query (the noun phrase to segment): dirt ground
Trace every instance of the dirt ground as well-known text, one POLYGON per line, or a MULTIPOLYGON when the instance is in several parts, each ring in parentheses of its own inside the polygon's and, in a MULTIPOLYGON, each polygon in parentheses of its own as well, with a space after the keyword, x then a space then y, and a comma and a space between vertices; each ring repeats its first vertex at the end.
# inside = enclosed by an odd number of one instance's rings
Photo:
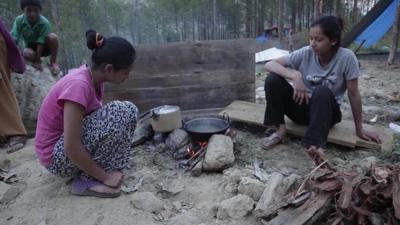
MULTIPOLYGON (((131 168, 126 172, 125 183, 136 182, 139 177, 146 177, 138 188, 137 192, 130 194, 124 194, 116 199, 101 199, 89 197, 79 197, 69 194, 70 187, 68 179, 61 179, 53 176, 40 166, 34 151, 33 140, 29 140, 27 147, 20 151, 6 156, 11 160, 10 174, 16 174, 17 181, 12 184, 12 191, 6 193, 7 201, 0 204, 0 225, 31 225, 70 224, 107 225, 111 224, 154 225, 220 225, 224 224, 235 225, 255 225, 262 224, 251 215, 242 218, 224 220, 216 219, 215 210, 220 202, 233 193, 227 193, 227 173, 204 173, 199 177, 193 177, 188 173, 176 167, 176 162, 169 151, 156 148, 149 142, 132 149, 133 162, 131 168), (164 209, 160 212, 155 213, 151 210, 139 209, 133 203, 135 196, 144 192, 150 192, 160 201, 164 209)), ((259 141, 263 136, 263 130, 259 128, 240 124, 233 124, 238 133, 234 149, 236 157, 234 167, 240 171, 243 176, 252 176, 254 162, 259 162, 268 173, 276 171, 286 175, 294 173, 303 176, 311 170, 312 164, 300 144, 300 138, 290 136, 287 143, 279 145, 270 151, 262 151, 259 145, 259 141)), ((396 96, 400 82, 400 66, 386 67, 384 57, 359 57, 363 76, 360 80, 360 90, 362 95, 364 107, 364 123, 368 121, 378 114, 377 124, 387 126, 389 122, 396 122, 400 117, 399 102, 391 101, 389 95, 396 96)), ((348 168, 367 157, 374 156, 381 162, 397 161, 393 157, 368 149, 349 149, 334 145, 328 145, 327 157, 337 166, 348 168)), ((345 119, 352 119, 347 100, 342 108, 345 119)), ((257 75, 257 87, 262 87, 265 75, 257 75)))

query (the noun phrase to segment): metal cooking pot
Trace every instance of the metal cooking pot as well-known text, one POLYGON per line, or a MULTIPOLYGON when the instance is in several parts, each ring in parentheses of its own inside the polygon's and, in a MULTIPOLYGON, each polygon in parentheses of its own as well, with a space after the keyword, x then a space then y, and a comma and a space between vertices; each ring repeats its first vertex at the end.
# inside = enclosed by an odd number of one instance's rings
POLYGON ((208 140, 212 135, 217 134, 225 134, 228 129, 230 126, 230 121, 229 117, 225 112, 222 117, 200 117, 187 121, 183 121, 183 127, 189 134, 192 137, 193 141, 208 141, 208 140))
POLYGON ((155 132, 170 132, 178 128, 182 127, 182 123, 181 114, 180 108, 177 106, 168 105, 164 105, 152 109, 147 111, 138 117, 142 119, 146 116, 150 115, 151 123, 152 127, 155 132))

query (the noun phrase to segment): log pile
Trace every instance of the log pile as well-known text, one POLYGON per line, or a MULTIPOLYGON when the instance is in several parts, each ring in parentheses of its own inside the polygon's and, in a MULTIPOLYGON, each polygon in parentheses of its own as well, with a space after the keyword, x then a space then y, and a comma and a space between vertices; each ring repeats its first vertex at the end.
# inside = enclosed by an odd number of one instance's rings
MULTIPOLYGON (((340 224, 354 224, 365 225, 386 224, 391 225, 400 224, 400 166, 396 165, 392 165, 382 166, 372 165, 369 170, 362 172, 355 169, 348 171, 339 171, 332 167, 321 168, 314 173, 308 182, 308 186, 315 191, 329 193, 332 197, 334 207, 334 211, 329 218, 331 218, 327 224, 337 225, 340 224)), ((309 153, 316 159, 321 158, 316 151, 309 153)), ((313 161, 318 163, 318 160, 313 161)))
MULTIPOLYGON (((381 166, 373 165, 365 171, 355 167, 351 170, 347 171, 341 171, 331 165, 322 152, 314 149, 308 152, 316 167, 304 178, 303 182, 296 191, 292 192, 281 198, 281 204, 274 204, 280 207, 274 209, 275 213, 274 217, 264 212, 255 216, 260 218, 263 224, 274 225, 314 225, 319 224, 342 225, 396 225, 400 224, 400 165, 389 165, 381 166), (304 195, 304 193, 308 193, 309 199, 298 204, 295 200, 304 195)), ((259 203, 264 201, 260 199, 259 203)))

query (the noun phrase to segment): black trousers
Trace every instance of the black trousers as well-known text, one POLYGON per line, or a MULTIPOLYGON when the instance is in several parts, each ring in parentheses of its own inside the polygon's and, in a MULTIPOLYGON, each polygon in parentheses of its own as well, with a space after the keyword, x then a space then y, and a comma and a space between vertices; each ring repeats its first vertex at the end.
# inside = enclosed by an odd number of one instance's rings
POLYGON ((269 74, 265 80, 266 108, 264 119, 264 126, 278 126, 285 123, 284 118, 285 115, 298 124, 303 125, 308 125, 305 135, 302 141, 306 148, 312 145, 319 147, 325 146, 330 129, 337 123, 341 121, 341 114, 340 107, 337 103, 334 95, 330 89, 324 86, 320 86, 315 89, 308 105, 304 102, 300 105, 293 100, 293 87, 287 82, 285 78, 275 74, 269 74))

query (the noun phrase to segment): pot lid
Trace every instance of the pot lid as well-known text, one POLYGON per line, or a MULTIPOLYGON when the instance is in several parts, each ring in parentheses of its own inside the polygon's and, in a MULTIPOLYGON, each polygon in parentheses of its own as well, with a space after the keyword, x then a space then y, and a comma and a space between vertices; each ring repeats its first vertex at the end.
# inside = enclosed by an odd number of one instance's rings
POLYGON ((154 113, 159 114, 167 114, 172 113, 178 111, 179 111, 179 107, 177 106, 168 105, 164 105, 159 107, 158 106, 155 110, 154 108, 154 113))

